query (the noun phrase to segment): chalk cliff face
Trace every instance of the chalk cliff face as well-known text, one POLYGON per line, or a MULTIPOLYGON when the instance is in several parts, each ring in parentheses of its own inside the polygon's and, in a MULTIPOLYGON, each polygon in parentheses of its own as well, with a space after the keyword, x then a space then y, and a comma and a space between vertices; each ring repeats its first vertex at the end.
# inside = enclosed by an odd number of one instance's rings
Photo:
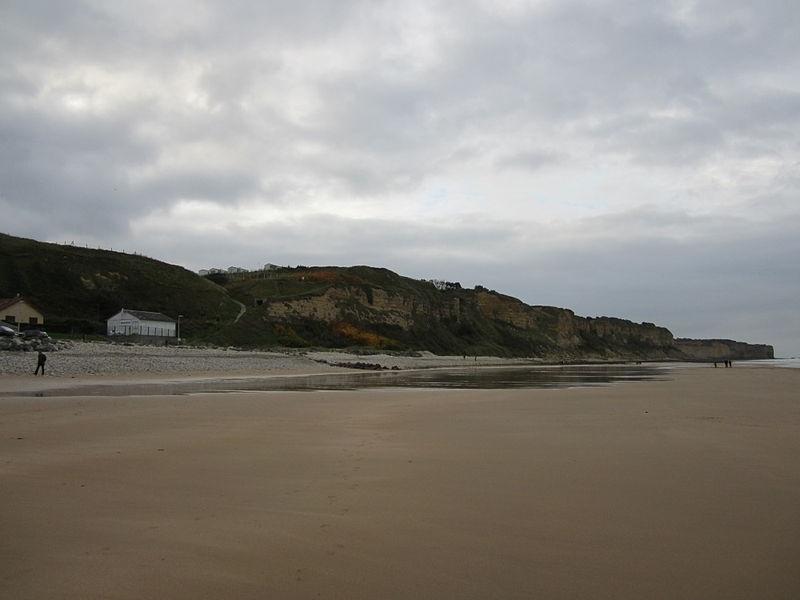
POLYGON ((441 290, 428 283, 406 278, 382 269, 358 267, 348 269, 314 268, 283 273, 283 281, 275 275, 260 283, 240 279, 229 291, 240 300, 252 306, 241 326, 279 338, 278 342, 299 345, 370 345, 396 349, 413 348, 448 353, 479 353, 539 357, 555 360, 608 359, 642 359, 705 360, 719 356, 760 358, 769 354, 768 347, 752 347, 746 344, 719 341, 709 348, 676 341, 668 329, 649 323, 637 323, 613 317, 590 318, 578 316, 568 309, 546 306, 530 306, 515 298, 484 289, 466 290, 460 288, 441 290))
POLYGON ((375 324, 394 325, 406 330, 412 327, 417 317, 424 316, 435 318, 446 317, 451 312, 447 306, 437 306, 435 311, 415 297, 389 293, 385 290, 372 288, 366 290, 362 287, 343 286, 329 288, 319 295, 280 301, 265 301, 265 312, 270 318, 285 319, 293 318, 312 319, 328 322, 344 321, 356 318, 367 323, 375 324))
POLYGON ((756 359, 774 359, 774 351, 772 345, 758 344, 750 344, 724 339, 695 339, 677 338, 674 345, 690 360, 709 361, 756 359))
POLYGON ((648 323, 639 324, 623 319, 605 317, 591 318, 576 316, 572 310, 562 308, 543 306, 530 306, 514 298, 490 292, 477 292, 476 302, 482 314, 487 318, 506 323, 522 330, 536 330, 548 332, 554 345, 565 350, 579 349, 587 345, 587 340, 599 340, 611 347, 625 348, 630 347, 645 347, 667 353, 673 342, 673 335, 665 328, 648 323))

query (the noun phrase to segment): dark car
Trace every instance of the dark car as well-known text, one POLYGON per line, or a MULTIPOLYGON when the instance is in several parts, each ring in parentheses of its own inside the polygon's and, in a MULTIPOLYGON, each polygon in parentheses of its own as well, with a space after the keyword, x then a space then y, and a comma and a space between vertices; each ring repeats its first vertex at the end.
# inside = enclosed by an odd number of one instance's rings
POLYGON ((29 329, 22 332, 22 337, 27 339, 28 338, 42 338, 49 337, 47 333, 44 331, 36 329, 29 329))
POLYGON ((0 324, 0 336, 8 337, 12 337, 16 335, 16 331, 11 327, 4 324, 0 324))

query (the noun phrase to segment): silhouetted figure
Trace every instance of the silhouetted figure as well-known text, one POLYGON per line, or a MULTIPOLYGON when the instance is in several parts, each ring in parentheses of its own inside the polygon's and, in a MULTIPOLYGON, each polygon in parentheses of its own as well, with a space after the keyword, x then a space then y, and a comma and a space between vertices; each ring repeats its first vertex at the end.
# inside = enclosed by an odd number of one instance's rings
POLYGON ((718 366, 717 362, 714 362, 714 368, 718 368, 718 366))
POLYGON ((39 351, 37 358, 37 365, 35 373, 36 376, 38 374, 40 369, 43 377, 45 369, 45 364, 47 357, 43 352, 39 351))

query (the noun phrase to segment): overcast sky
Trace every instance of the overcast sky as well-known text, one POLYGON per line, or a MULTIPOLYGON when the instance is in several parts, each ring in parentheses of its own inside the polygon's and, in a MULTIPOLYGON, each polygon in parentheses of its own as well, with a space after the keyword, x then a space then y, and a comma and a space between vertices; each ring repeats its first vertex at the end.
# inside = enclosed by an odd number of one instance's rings
POLYGON ((777 355, 800 355, 800 3, 793 0, 569 1, 476 0, 387 2, 347 0, 106 1, 3 0, 0 9, 0 231, 36 239, 134 251, 191 268, 284 264, 380 265, 412 277, 458 280, 466 287, 481 284, 532 303, 565 306, 585 316, 607 315, 658 322, 682 337, 723 337, 775 345, 777 355))

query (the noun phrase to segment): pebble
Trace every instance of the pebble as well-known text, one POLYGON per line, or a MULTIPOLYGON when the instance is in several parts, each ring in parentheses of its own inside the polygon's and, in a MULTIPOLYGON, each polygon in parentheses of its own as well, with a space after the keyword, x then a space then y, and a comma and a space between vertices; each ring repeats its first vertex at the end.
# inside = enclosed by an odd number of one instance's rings
MULTIPOLYGON (((275 371, 300 370, 311 372, 334 371, 338 369, 317 363, 301 355, 276 352, 173 346, 122 345, 98 342, 70 342, 61 350, 47 353, 46 374, 57 376, 133 374, 131 373, 160 374, 229 373, 240 372, 254 373, 275 371)), ((0 374, 32 374, 36 366, 36 354, 14 351, 0 351, 0 374)))

